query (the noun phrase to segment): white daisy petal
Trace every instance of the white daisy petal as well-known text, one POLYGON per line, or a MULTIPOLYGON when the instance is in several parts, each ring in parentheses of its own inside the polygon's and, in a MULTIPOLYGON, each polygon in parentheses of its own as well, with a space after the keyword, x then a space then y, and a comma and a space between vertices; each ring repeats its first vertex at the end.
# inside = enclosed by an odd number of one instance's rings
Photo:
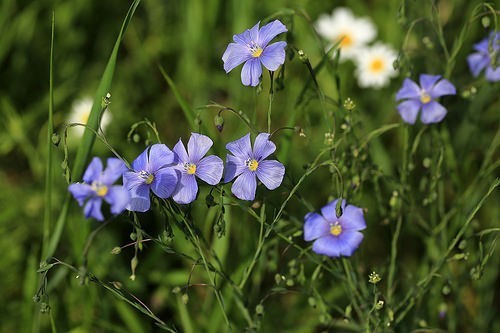
POLYGON ((356 75, 359 86, 365 88, 369 87, 376 88, 380 88, 389 84, 391 78, 396 76, 399 73, 393 68, 393 64, 397 57, 396 51, 389 46, 381 43, 378 43, 373 46, 364 48, 359 51, 356 60, 357 67, 356 70, 356 75))
POLYGON ((365 17, 359 18, 355 17, 349 8, 339 7, 334 10, 331 16, 325 15, 321 15, 316 22, 315 27, 318 34, 329 41, 329 47, 338 43, 341 50, 340 57, 341 60, 354 59, 358 49, 370 42, 376 37, 376 28, 369 18, 365 17))

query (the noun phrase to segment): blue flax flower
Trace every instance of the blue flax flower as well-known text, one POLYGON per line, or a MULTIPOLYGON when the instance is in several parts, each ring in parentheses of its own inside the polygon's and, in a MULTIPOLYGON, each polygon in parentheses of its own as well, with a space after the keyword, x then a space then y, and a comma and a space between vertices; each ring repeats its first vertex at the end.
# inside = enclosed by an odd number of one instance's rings
POLYGON ((250 140, 250 133, 237 140, 229 143, 225 146, 233 155, 227 154, 224 182, 228 182, 237 177, 231 188, 232 193, 241 200, 254 200, 257 184, 256 177, 270 190, 273 190, 280 186, 284 176, 285 168, 282 163, 275 160, 264 160, 276 150, 275 144, 269 140, 270 133, 260 133, 255 139, 253 151, 250 140))
POLYGON ((402 119, 409 124, 414 124, 421 109, 420 118, 423 124, 427 124, 440 122, 445 116, 448 110, 435 100, 441 96, 456 94, 456 90, 453 84, 437 75, 420 74, 420 86, 413 81, 407 78, 404 80, 402 88, 396 93, 396 100, 404 100, 397 107, 402 119))
POLYGON ((105 220, 101 211, 102 199, 111 205, 111 213, 118 214, 122 212, 127 206, 129 199, 128 192, 120 185, 111 185, 122 176, 123 172, 127 170, 124 162, 117 158, 109 158, 107 161, 107 167, 103 172, 103 166, 101 161, 98 157, 94 157, 84 173, 83 178, 84 183, 74 183, 69 185, 68 189, 81 207, 85 202, 84 210, 84 214, 86 218, 92 217, 100 221, 105 220))
POLYGON ((172 194, 176 187, 179 176, 172 166, 175 161, 175 155, 165 144, 155 144, 149 147, 134 160, 132 164, 132 169, 124 173, 123 178, 125 188, 129 191, 131 198, 127 209, 131 211, 146 212, 150 207, 150 190, 160 198, 168 198, 172 194))
POLYGON ((474 45, 474 49, 478 52, 472 54, 467 57, 467 61, 470 69, 474 77, 477 77, 486 67, 485 76, 488 81, 495 82, 500 81, 500 32, 491 32, 490 36, 484 39, 480 42, 474 45))
POLYGON ((223 162, 219 157, 212 155, 204 157, 213 144, 212 140, 207 136, 196 133, 192 133, 188 142, 187 151, 181 139, 172 150, 177 154, 177 160, 178 164, 174 167, 180 172, 180 179, 176 189, 172 196, 177 203, 186 204, 194 201, 198 192, 198 186, 196 180, 196 176, 211 185, 215 185, 219 183, 222 177, 223 169, 223 162))
POLYGON ((366 228, 366 224, 364 218, 362 209, 353 205, 347 205, 344 199, 341 204, 342 215, 337 216, 336 210, 338 199, 331 202, 322 208, 320 214, 314 212, 309 213, 305 216, 304 237, 305 241, 314 241, 312 249, 314 252, 331 257, 351 256, 358 247, 363 239, 363 234, 359 231, 366 228))
POLYGON ((271 40, 279 34, 287 31, 286 26, 277 19, 259 29, 260 21, 252 28, 233 36, 234 43, 229 44, 222 57, 224 64, 224 69, 227 73, 239 65, 244 63, 241 75, 242 83, 246 86, 257 86, 262 73, 262 69, 261 64, 271 71, 275 71, 285 62, 285 50, 286 42, 281 41, 268 45, 271 40))

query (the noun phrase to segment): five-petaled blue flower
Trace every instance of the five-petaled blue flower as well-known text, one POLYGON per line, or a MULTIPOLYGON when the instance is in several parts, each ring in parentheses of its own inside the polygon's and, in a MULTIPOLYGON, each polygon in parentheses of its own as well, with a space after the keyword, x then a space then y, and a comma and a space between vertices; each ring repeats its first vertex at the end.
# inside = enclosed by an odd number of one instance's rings
POLYGON ((396 100, 403 100, 397 107, 402 119, 409 124, 414 124, 421 109, 420 120, 425 124, 440 122, 445 116, 448 110, 435 100, 444 95, 452 95, 456 94, 456 90, 453 84, 437 75, 420 74, 420 86, 413 81, 407 78, 404 80, 402 88, 396 93, 396 100))
POLYGON ((322 208, 320 214, 314 212, 309 213, 305 216, 304 233, 304 239, 307 241, 314 241, 312 249, 316 253, 332 257, 351 256, 358 247, 363 239, 363 234, 359 231, 366 228, 366 224, 364 218, 362 209, 353 205, 346 205, 345 199, 341 202, 341 215, 337 216, 336 208, 338 199, 331 202, 322 208))
POLYGON ((177 203, 186 204, 195 200, 198 190, 198 186, 196 180, 196 176, 211 185, 215 185, 219 183, 221 179, 223 171, 223 162, 219 157, 212 155, 204 157, 213 144, 212 140, 207 136, 196 133, 192 133, 188 143, 187 152, 181 139, 173 149, 177 156, 178 163, 175 167, 180 173, 180 179, 172 196, 177 203))
POLYGON ((478 52, 472 54, 467 57, 467 61, 470 69, 474 77, 478 76, 482 70, 486 68, 485 76, 488 81, 495 82, 500 81, 500 32, 491 32, 490 36, 484 39, 480 42, 474 45, 474 49, 478 52))
POLYGON ((69 185, 68 189, 81 207, 85 202, 84 213, 86 218, 92 217, 100 221, 105 220, 101 211, 102 200, 103 199, 111 205, 111 213, 118 214, 122 212, 127 206, 129 199, 128 191, 120 185, 112 185, 115 181, 121 177, 123 173, 127 168, 123 161, 117 158, 109 158, 107 161, 107 167, 103 172, 103 166, 101 161, 98 157, 94 157, 84 173, 83 178, 84 183, 74 183, 69 185))
POLYGON ((131 198, 127 209, 131 211, 146 212, 150 207, 150 188, 154 194, 160 198, 166 198, 170 197, 176 187, 179 177, 177 171, 172 167, 175 161, 175 155, 165 144, 155 144, 149 147, 134 160, 132 164, 132 170, 126 171, 123 175, 124 186, 129 192, 131 198))
POLYGON ((256 177, 269 189, 272 190, 280 186, 284 176, 285 168, 282 163, 275 160, 264 160, 277 149, 275 144, 269 140, 270 133, 260 133, 255 139, 253 151, 250 140, 250 133, 237 140, 229 143, 225 146, 233 155, 227 155, 224 179, 226 183, 237 177, 231 188, 232 193, 241 200, 254 200, 257 184, 256 177))
POLYGON ((229 44, 222 57, 224 64, 224 69, 227 73, 239 65, 245 62, 241 74, 242 83, 246 86, 257 86, 262 73, 262 69, 261 64, 271 71, 275 71, 285 62, 285 50, 286 42, 281 41, 268 45, 271 40, 279 34, 287 31, 286 26, 277 19, 259 29, 260 21, 252 28, 233 36, 234 43, 229 44))

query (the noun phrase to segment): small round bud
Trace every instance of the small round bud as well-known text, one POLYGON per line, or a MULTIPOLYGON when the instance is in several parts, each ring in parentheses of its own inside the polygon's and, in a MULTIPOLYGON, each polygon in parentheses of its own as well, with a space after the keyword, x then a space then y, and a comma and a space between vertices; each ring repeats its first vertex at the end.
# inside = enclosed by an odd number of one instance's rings
POLYGON ((297 53, 299 57, 299 60, 304 63, 306 63, 310 60, 308 60, 308 56, 305 54, 303 50, 298 50, 297 53))
POLYGON ((60 142, 61 138, 59 134, 57 133, 53 133, 51 138, 52 142, 55 146, 58 146, 60 142))
POLYGON ((214 123, 216 127, 219 132, 222 132, 224 125, 224 118, 221 116, 220 115, 216 115, 214 119, 214 123))
POLYGON ((481 22, 482 26, 486 29, 489 28, 490 24, 491 24, 491 20, 490 17, 486 16, 484 16, 483 18, 482 16, 481 22))
POLYGON ((375 308, 376 310, 380 310, 382 309, 384 305, 384 301, 382 300, 378 300, 376 304, 375 303, 375 308))
POLYGON ((356 105, 352 99, 348 97, 344 102, 344 107, 346 110, 351 111, 355 109, 356 107, 356 105))
POLYGON ((132 137, 133 142, 135 143, 139 143, 141 139, 141 136, 139 135, 140 134, 134 133, 132 137))
POLYGON ((264 306, 262 304, 258 304, 255 309, 256 314, 259 316, 263 316, 264 312, 264 306))
POLYGON ((188 294, 183 294, 181 298, 181 300, 185 305, 189 302, 189 298, 188 294))
POLYGON ((111 250, 111 254, 116 255, 121 253, 121 247, 117 246, 115 247, 111 250))
POLYGON ((369 283, 376 284, 381 281, 381 278, 379 274, 374 271, 373 272, 369 274, 369 283))

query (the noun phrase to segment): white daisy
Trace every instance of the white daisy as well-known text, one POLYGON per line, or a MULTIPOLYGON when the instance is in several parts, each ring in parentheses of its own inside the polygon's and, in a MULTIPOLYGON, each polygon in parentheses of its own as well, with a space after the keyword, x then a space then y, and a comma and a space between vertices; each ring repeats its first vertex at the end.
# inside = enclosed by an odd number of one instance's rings
MULTIPOLYGON (((89 97, 85 97, 73 103, 73 106, 68 118, 68 123, 76 123, 87 124, 88 119, 90 114, 93 102, 93 99, 89 97)), ((111 121, 111 115, 108 109, 103 114, 101 119, 100 126, 103 131, 108 125, 111 121)), ((84 126, 75 126, 70 129, 68 133, 73 133, 76 137, 80 137, 83 135, 85 128, 84 126)))
POLYGON ((366 88, 367 87, 380 88, 387 85, 392 77, 395 77, 398 73, 393 66, 394 61, 397 59, 397 53, 393 48, 385 44, 377 43, 375 45, 368 47, 359 50, 356 59, 357 68, 355 73, 360 87, 366 88))
POLYGON ((349 8, 339 7, 333 11, 331 16, 324 14, 319 17, 315 25, 315 28, 319 35, 330 41, 328 48, 337 43, 340 42, 339 46, 341 50, 340 56, 341 60, 350 59, 354 58, 357 50, 373 40, 376 36, 377 32, 375 26, 369 18, 356 18, 349 8))

